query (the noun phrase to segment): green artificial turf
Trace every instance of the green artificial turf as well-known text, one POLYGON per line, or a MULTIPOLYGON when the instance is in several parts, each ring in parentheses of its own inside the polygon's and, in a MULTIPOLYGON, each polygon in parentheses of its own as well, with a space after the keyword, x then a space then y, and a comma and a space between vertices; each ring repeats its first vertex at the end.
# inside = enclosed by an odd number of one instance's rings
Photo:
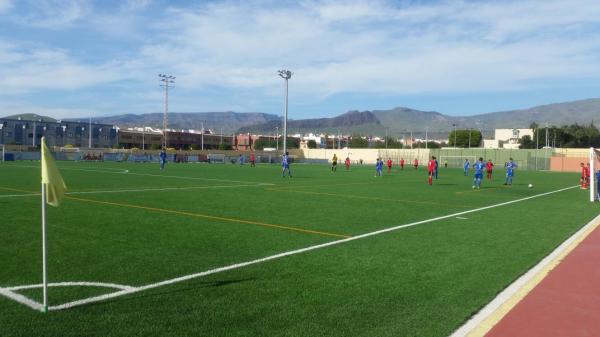
MULTIPOLYGON (((447 336, 498 293, 600 212, 599 206, 587 201, 587 193, 576 188, 537 198, 439 220, 270 261, 68 309, 43 314, 0 295, 0 336, 447 336)), ((482 190, 472 190, 472 177, 464 177, 461 170, 440 169, 440 179, 428 187, 426 172, 407 169, 375 178, 373 167, 364 165, 332 173, 326 165, 292 165, 294 177, 283 179, 277 165, 242 166, 227 164, 169 164, 162 173, 156 164, 58 162, 70 193, 59 208, 48 207, 49 282, 83 281, 113 283, 137 287, 229 265, 401 225, 514 200, 576 185, 578 177, 573 174, 518 171, 512 188, 503 186, 502 172, 497 170, 493 181, 484 181, 482 190)), ((18 162, 0 164, 0 288, 41 283, 40 197, 23 195, 40 191, 39 162, 18 162)), ((49 291, 50 306, 116 291, 99 287, 52 287, 49 291)), ((18 291, 24 295, 41 302, 40 288, 18 291)))

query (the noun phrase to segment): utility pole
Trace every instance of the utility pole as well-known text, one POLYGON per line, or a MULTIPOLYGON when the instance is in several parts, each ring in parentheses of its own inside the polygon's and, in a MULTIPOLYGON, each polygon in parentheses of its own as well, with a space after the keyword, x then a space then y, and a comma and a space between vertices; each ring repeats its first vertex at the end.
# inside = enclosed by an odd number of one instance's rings
POLYGON ((176 77, 170 75, 164 74, 159 74, 159 81, 161 82, 160 86, 164 87, 165 93, 164 104, 163 127, 163 142, 162 146, 165 150, 167 147, 167 135, 166 135, 168 123, 168 96, 169 88, 174 88, 175 79, 176 77))
POLYGON ((284 114, 283 135, 283 153, 285 154, 287 151, 287 130, 288 108, 288 81, 291 77, 293 73, 289 70, 279 70, 278 74, 281 77, 285 80, 285 88, 284 86, 285 92, 284 114))
POLYGON ((92 148, 92 121, 90 116, 89 120, 88 139, 88 148, 92 148))

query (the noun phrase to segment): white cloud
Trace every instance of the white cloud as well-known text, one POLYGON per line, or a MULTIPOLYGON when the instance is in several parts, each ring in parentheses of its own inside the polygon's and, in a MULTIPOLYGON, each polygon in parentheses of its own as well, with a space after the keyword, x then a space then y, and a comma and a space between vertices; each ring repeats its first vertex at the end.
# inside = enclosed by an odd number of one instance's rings
POLYGON ((70 27, 74 24, 80 22, 92 13, 92 6, 89 0, 29 0, 27 4, 27 14, 16 19, 26 25, 43 28, 52 29, 64 29, 70 27))
POLYGON ((0 0, 0 14, 8 12, 13 6, 12 0, 0 0))

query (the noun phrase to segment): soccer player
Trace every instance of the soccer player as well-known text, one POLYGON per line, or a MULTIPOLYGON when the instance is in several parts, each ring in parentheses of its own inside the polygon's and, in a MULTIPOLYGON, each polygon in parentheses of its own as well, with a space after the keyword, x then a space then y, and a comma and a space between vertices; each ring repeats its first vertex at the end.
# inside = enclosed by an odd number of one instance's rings
POLYGON ((250 165, 251 167, 255 167, 255 156, 253 152, 251 152, 249 157, 250 165))
POLYGON ((486 171, 487 175, 486 176, 488 180, 491 180, 492 178, 493 163, 492 164, 491 160, 488 160, 486 164, 486 171))
POLYGON ((400 164, 401 170, 403 170, 405 161, 404 160, 402 157, 400 160, 400 164))
POLYGON ((435 173, 435 156, 432 156, 428 163, 427 167, 428 175, 428 183, 431 187, 432 183, 432 180, 435 173))
POLYGON ((376 165, 376 173, 375 177, 381 176, 382 174, 382 172, 383 160, 382 160, 379 158, 377 158, 376 165))
POLYGON ((163 148, 160 153, 159 156, 160 169, 161 171, 164 170, 164 167, 166 163, 167 159, 167 155, 164 149, 165 148, 163 148))
POLYGON ((517 167, 516 163, 513 162, 513 158, 509 158, 509 163, 508 161, 505 165, 506 175, 506 179, 504 185, 512 185, 512 182, 514 174, 514 169, 518 168, 517 167))
POLYGON ((477 162, 473 164, 474 174, 473 188, 475 188, 480 189, 482 178, 483 180, 483 171, 485 167, 485 165, 483 162, 483 158, 480 157, 478 162, 477 160, 477 162))
POLYGON ((585 166, 584 163, 580 163, 581 169, 580 188, 583 189, 587 189, 589 184, 590 178, 590 171, 589 162, 587 165, 589 166, 585 166))
POLYGON ((416 157, 413 162, 413 167, 414 165, 415 170, 418 170, 418 160, 416 157))
POLYGON ((449 167, 448 166, 448 161, 446 160, 445 159, 444 164, 445 168, 449 167))
POLYGON ((434 157, 433 156, 435 165, 434 170, 434 176, 437 181, 438 178, 438 171, 439 163, 436 157, 434 157))
POLYGON ((387 163, 386 161, 386 165, 388 169, 387 173, 390 174, 391 172, 392 165, 392 161, 391 158, 388 158, 387 163))
POLYGON ((464 176, 468 176, 469 174, 469 170, 470 164, 468 159, 465 159, 465 161, 463 165, 464 171, 464 176))
POLYGON ((331 172, 336 172, 337 168, 337 163, 338 159, 336 154, 334 154, 332 160, 331 172))
POLYGON ((286 171, 287 171, 290 178, 292 177, 290 167, 289 158, 289 154, 287 151, 282 158, 282 177, 286 178, 285 177, 285 175, 286 171))
POLYGON ((347 157, 346 156, 345 163, 346 170, 349 170, 350 164, 350 159, 351 158, 347 157))

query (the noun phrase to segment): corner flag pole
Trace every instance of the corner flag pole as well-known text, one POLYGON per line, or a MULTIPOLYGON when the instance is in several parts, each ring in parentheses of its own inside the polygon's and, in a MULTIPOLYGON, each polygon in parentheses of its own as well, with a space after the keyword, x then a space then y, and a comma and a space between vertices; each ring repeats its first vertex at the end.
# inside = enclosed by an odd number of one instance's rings
POLYGON ((47 314, 48 308, 47 283, 47 246, 46 223, 46 187, 44 183, 41 184, 42 208, 42 243, 43 253, 42 251, 43 259, 43 304, 42 311, 47 314))

